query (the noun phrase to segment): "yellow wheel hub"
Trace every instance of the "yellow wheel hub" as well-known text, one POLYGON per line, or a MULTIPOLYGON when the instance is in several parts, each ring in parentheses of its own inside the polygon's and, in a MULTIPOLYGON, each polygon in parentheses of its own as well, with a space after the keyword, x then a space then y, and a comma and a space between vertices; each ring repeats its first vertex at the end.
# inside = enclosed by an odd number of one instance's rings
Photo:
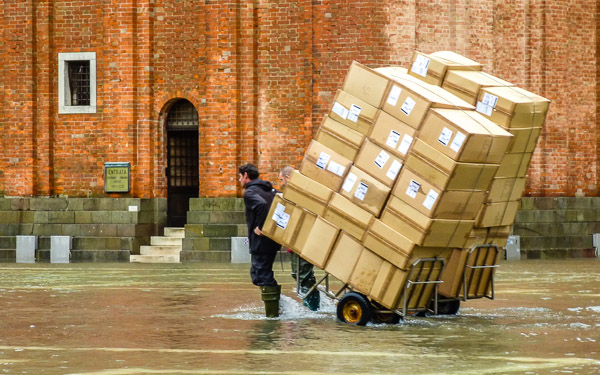
POLYGON ((351 324, 355 324, 360 321, 363 314, 363 310, 361 306, 358 302, 354 301, 350 301, 344 305, 343 310, 343 314, 344 318, 347 322, 351 324))

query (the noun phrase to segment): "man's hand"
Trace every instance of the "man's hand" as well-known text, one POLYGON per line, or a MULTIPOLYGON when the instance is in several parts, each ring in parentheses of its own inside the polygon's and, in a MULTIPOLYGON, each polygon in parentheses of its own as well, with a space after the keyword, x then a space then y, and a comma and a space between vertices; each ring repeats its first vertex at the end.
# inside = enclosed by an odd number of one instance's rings
POLYGON ((254 229, 254 233, 259 236, 262 236, 263 234, 264 233, 260 230, 258 226, 254 229))

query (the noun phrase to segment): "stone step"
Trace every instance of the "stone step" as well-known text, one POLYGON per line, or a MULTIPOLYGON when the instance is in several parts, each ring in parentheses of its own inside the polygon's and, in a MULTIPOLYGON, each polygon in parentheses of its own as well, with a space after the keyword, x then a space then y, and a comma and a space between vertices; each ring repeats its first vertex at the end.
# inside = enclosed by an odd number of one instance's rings
POLYGON ((211 251, 215 250, 222 251, 231 251, 231 237, 193 237, 191 238, 185 238, 183 241, 183 249, 193 251, 211 251))
POLYGON ((189 211, 244 211, 245 209, 243 198, 194 198, 190 199, 189 206, 189 211))
POLYGON ((517 235, 526 236, 583 236, 588 235, 590 236, 594 233, 600 233, 600 222, 594 223, 595 222, 583 223, 570 223, 566 222, 560 223, 518 223, 516 222, 513 227, 513 234, 517 235))
POLYGON ((559 236, 520 236, 520 246, 521 250, 536 249, 552 250, 555 249, 586 249, 593 248, 593 242, 592 235, 569 236, 565 235, 561 235, 559 236))
MULTIPOLYGON (((71 257, 70 262, 129 262, 130 250, 117 250, 89 249, 87 250, 71 250, 71 257)), ((50 261, 50 249, 39 249, 36 256, 39 261, 46 262, 50 261)))
POLYGON ((166 246, 140 246, 140 255, 177 255, 181 252, 182 248, 181 246, 170 246, 164 245, 166 246))
POLYGON ((185 238, 200 237, 226 237, 247 236, 247 228, 245 224, 185 224, 185 238))
POLYGON ((241 224, 245 223, 245 211, 188 211, 187 216, 187 224, 241 224))
POLYGON ((180 263, 180 255, 179 254, 175 255, 130 255, 130 262, 135 263, 180 263))
POLYGON ((181 227, 165 227, 164 230, 164 236, 167 237, 185 238, 185 228, 181 227))
POLYGON ((165 245, 173 246, 177 246, 181 247, 182 245, 183 238, 173 237, 155 236, 151 236, 151 240, 150 245, 162 246, 165 245))

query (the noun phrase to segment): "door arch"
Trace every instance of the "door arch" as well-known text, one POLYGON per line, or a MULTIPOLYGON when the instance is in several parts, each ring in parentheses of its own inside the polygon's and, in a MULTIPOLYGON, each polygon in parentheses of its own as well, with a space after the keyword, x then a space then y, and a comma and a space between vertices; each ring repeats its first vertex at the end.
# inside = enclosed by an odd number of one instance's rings
POLYGON ((171 227, 182 227, 186 224, 189 207, 189 199, 199 197, 199 169, 198 158, 199 152, 198 145, 199 131, 198 112, 191 102, 181 98, 170 107, 166 120, 167 154, 167 167, 166 171, 167 181, 167 225, 171 227))

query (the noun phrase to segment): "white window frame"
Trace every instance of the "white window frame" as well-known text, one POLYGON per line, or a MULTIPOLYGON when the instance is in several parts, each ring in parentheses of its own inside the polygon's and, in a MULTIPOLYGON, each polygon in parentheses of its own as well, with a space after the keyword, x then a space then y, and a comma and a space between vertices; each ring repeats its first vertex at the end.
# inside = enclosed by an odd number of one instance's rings
POLYGON ((59 73, 58 77, 59 99, 59 114, 96 113, 96 52, 78 52, 76 53, 58 53, 58 67, 59 73), (89 61, 90 67, 90 106, 76 106, 70 105, 70 98, 67 62, 71 61, 89 61))

